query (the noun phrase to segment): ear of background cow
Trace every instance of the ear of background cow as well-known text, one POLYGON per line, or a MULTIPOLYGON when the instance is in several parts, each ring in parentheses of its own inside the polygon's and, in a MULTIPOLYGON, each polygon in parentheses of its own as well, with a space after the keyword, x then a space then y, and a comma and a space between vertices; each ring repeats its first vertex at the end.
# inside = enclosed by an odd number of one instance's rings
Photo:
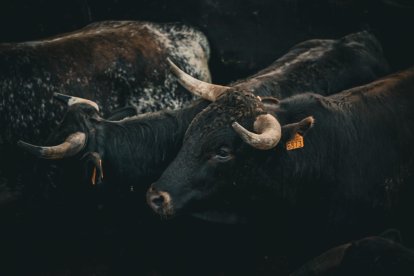
POLYGON ((414 252, 410 249, 405 247, 395 240, 395 238, 401 238, 399 230, 393 229, 389 229, 379 236, 372 236, 338 246, 331 249, 311 260, 301 267, 293 272, 290 276, 301 276, 322 275, 326 276, 359 275, 413 275, 414 261, 414 252), (389 242, 390 239, 395 242, 389 242))
POLYGON ((274 97, 260 97, 262 102, 264 106, 266 111, 270 113, 271 113, 275 112, 277 108, 279 103, 280 103, 279 99, 278 99, 274 97))
POLYGON ((286 125, 282 127, 282 142, 285 142, 292 139, 296 134, 300 134, 301 136, 305 136, 308 130, 312 128, 314 124, 315 119, 311 116, 309 116, 299 122, 286 125))
POLYGON ((290 276, 314 276, 318 275, 322 276, 323 275, 327 276, 329 275, 333 276, 335 275, 340 276, 337 274, 338 268, 342 265, 343 259, 351 245, 351 243, 342 245, 332 248, 315 258, 309 261, 299 268, 290 274, 290 276))
POLYGON ((135 116, 139 114, 137 106, 131 103, 131 105, 120 108, 117 109, 112 112, 111 113, 106 119, 106 120, 113 121, 118 121, 126 118, 135 116))
POLYGON ((393 241, 393 242, 402 243, 402 237, 400 231, 396 229, 388 229, 379 235, 380 237, 393 241))

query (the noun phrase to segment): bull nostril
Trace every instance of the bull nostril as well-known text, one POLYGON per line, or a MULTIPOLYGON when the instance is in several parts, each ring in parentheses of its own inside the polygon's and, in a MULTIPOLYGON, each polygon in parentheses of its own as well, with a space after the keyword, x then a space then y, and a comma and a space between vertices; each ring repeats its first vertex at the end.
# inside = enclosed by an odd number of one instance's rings
POLYGON ((163 195, 156 195, 152 196, 151 200, 152 204, 156 207, 160 207, 164 204, 165 200, 165 199, 163 195))
POLYGON ((173 207, 172 206, 171 198, 169 193, 164 191, 160 191, 152 187, 151 186, 147 193, 147 202, 150 207, 156 212, 159 213, 163 213, 171 211, 173 207))

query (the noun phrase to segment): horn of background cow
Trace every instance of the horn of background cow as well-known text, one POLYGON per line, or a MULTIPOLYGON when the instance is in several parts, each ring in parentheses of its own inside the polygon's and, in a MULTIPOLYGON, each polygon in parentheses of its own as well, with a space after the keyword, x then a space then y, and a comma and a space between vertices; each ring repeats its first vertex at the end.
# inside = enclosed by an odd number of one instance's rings
POLYGON ((269 113, 271 112, 275 112, 277 109, 280 102, 277 98, 273 97, 266 96, 264 97, 259 97, 264 106, 265 111, 269 113))
POLYGON ((68 136, 65 141, 61 144, 56 146, 43 147, 30 144, 20 140, 17 144, 24 149, 38 157, 48 159, 61 159, 73 156, 80 152, 84 147, 86 143, 86 134, 82 132, 77 132, 68 136))
POLYGON ((70 106, 74 104, 83 103, 90 105, 96 109, 99 113, 99 108, 97 104, 93 101, 86 99, 78 97, 71 96, 59 93, 54 93, 54 97, 59 100, 70 106))
POLYGON ((277 145, 281 138, 281 127, 279 123, 276 118, 269 114, 259 115, 256 119, 254 123, 254 131, 258 133, 251 132, 247 130, 238 123, 234 122, 232 126, 235 130, 245 142, 258 149, 263 150, 267 150, 273 148, 277 145))
POLYGON ((186 73, 179 68, 168 58, 166 59, 170 65, 171 69, 174 74, 178 79, 181 85, 185 88, 190 92, 207 100, 214 102, 217 98, 219 96, 224 93, 228 91, 230 87, 218 85, 213 84, 201 81, 197 79, 186 73))

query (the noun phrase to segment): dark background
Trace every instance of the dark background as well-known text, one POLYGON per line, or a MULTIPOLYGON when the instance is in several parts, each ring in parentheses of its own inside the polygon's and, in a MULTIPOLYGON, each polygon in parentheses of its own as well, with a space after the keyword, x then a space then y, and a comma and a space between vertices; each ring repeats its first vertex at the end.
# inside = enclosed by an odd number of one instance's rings
POLYGON ((61 1, 51 0, 2 0, 0 4, 0 42, 22 41, 33 40, 78 29, 92 22, 104 20, 146 20, 159 22, 182 21, 197 27, 208 36, 212 49, 211 69, 215 83, 225 83, 246 76, 266 66, 286 52, 294 44, 310 38, 333 38, 364 29, 371 29, 382 42, 384 50, 393 71, 406 68, 414 64, 414 0, 229 0, 225 1, 213 0, 82 0, 61 1))
MULTIPOLYGON (((104 20, 144 20, 160 22, 181 21, 197 27, 207 35, 212 51, 210 66, 214 82, 219 83, 226 83, 251 74, 263 68, 285 53, 296 43, 313 38, 337 38, 352 32, 368 29, 374 32, 382 43, 384 51, 393 72, 414 65, 414 0, 226 0, 134 0, 0 0, 0 42, 14 42, 34 40, 78 29, 92 22, 104 20)), ((143 246, 138 242, 132 243, 130 238, 140 235, 130 230, 117 239, 102 242, 98 231, 80 244, 71 244, 76 237, 63 244, 59 229, 56 227, 43 234, 59 241, 47 247, 40 242, 32 241, 34 250, 38 248, 51 251, 48 260, 41 255, 35 258, 27 252, 32 261, 16 259, 16 266, 28 271, 39 271, 38 275, 104 275, 108 268, 102 264, 111 262, 127 270, 135 270, 131 266, 136 264, 137 253, 132 251, 143 246), (71 268, 66 268, 65 257, 76 255, 79 259, 72 260, 71 268), (118 243, 130 246, 124 253, 118 253, 118 243), (109 247, 115 258, 103 250, 104 246, 109 247), (95 252, 100 250, 103 252, 101 256, 95 252), (45 266, 49 273, 43 273, 45 266)), ((272 266, 280 265, 280 261, 271 260, 266 256, 264 260, 260 259, 259 265, 271 271, 279 271, 272 266)), ((28 228, 22 227, 21 234, 27 230, 36 233, 44 230, 40 227, 38 231, 32 227, 48 223, 36 221, 28 224, 28 228)), ((163 269, 174 269, 176 259, 172 259, 163 269)), ((205 243, 199 247, 208 246, 209 240, 205 237, 199 237, 205 243)), ((250 256, 243 256, 242 260, 237 260, 241 264, 249 260, 250 256)), ((233 228, 227 228, 227 235, 233 235, 233 228)), ((235 244, 244 237, 234 237, 235 244)), ((23 240, 20 248, 26 248, 25 240, 23 240)), ((228 252, 220 252, 219 256, 225 256, 228 252)), ((231 263, 222 266, 236 267, 231 263)), ((219 228, 219 234, 223 234, 223 228, 219 228)), ((200 241, 195 239, 194 244, 199 245, 200 241)), ((83 228, 83 224, 72 226, 83 228)), ((212 237, 220 235, 213 232, 212 237)), ((201 224, 200 230, 206 226, 201 224)), ((193 267, 202 266, 197 263, 193 267)))

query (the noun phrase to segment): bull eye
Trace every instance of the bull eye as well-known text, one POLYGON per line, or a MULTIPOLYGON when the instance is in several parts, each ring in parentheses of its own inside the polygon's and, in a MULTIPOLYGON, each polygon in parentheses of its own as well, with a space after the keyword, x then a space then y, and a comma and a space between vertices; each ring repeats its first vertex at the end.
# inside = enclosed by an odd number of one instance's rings
POLYGON ((232 154, 230 149, 227 147, 223 146, 219 148, 218 148, 214 154, 212 155, 212 159, 219 162, 225 162, 230 160, 233 158, 233 154, 232 154))

